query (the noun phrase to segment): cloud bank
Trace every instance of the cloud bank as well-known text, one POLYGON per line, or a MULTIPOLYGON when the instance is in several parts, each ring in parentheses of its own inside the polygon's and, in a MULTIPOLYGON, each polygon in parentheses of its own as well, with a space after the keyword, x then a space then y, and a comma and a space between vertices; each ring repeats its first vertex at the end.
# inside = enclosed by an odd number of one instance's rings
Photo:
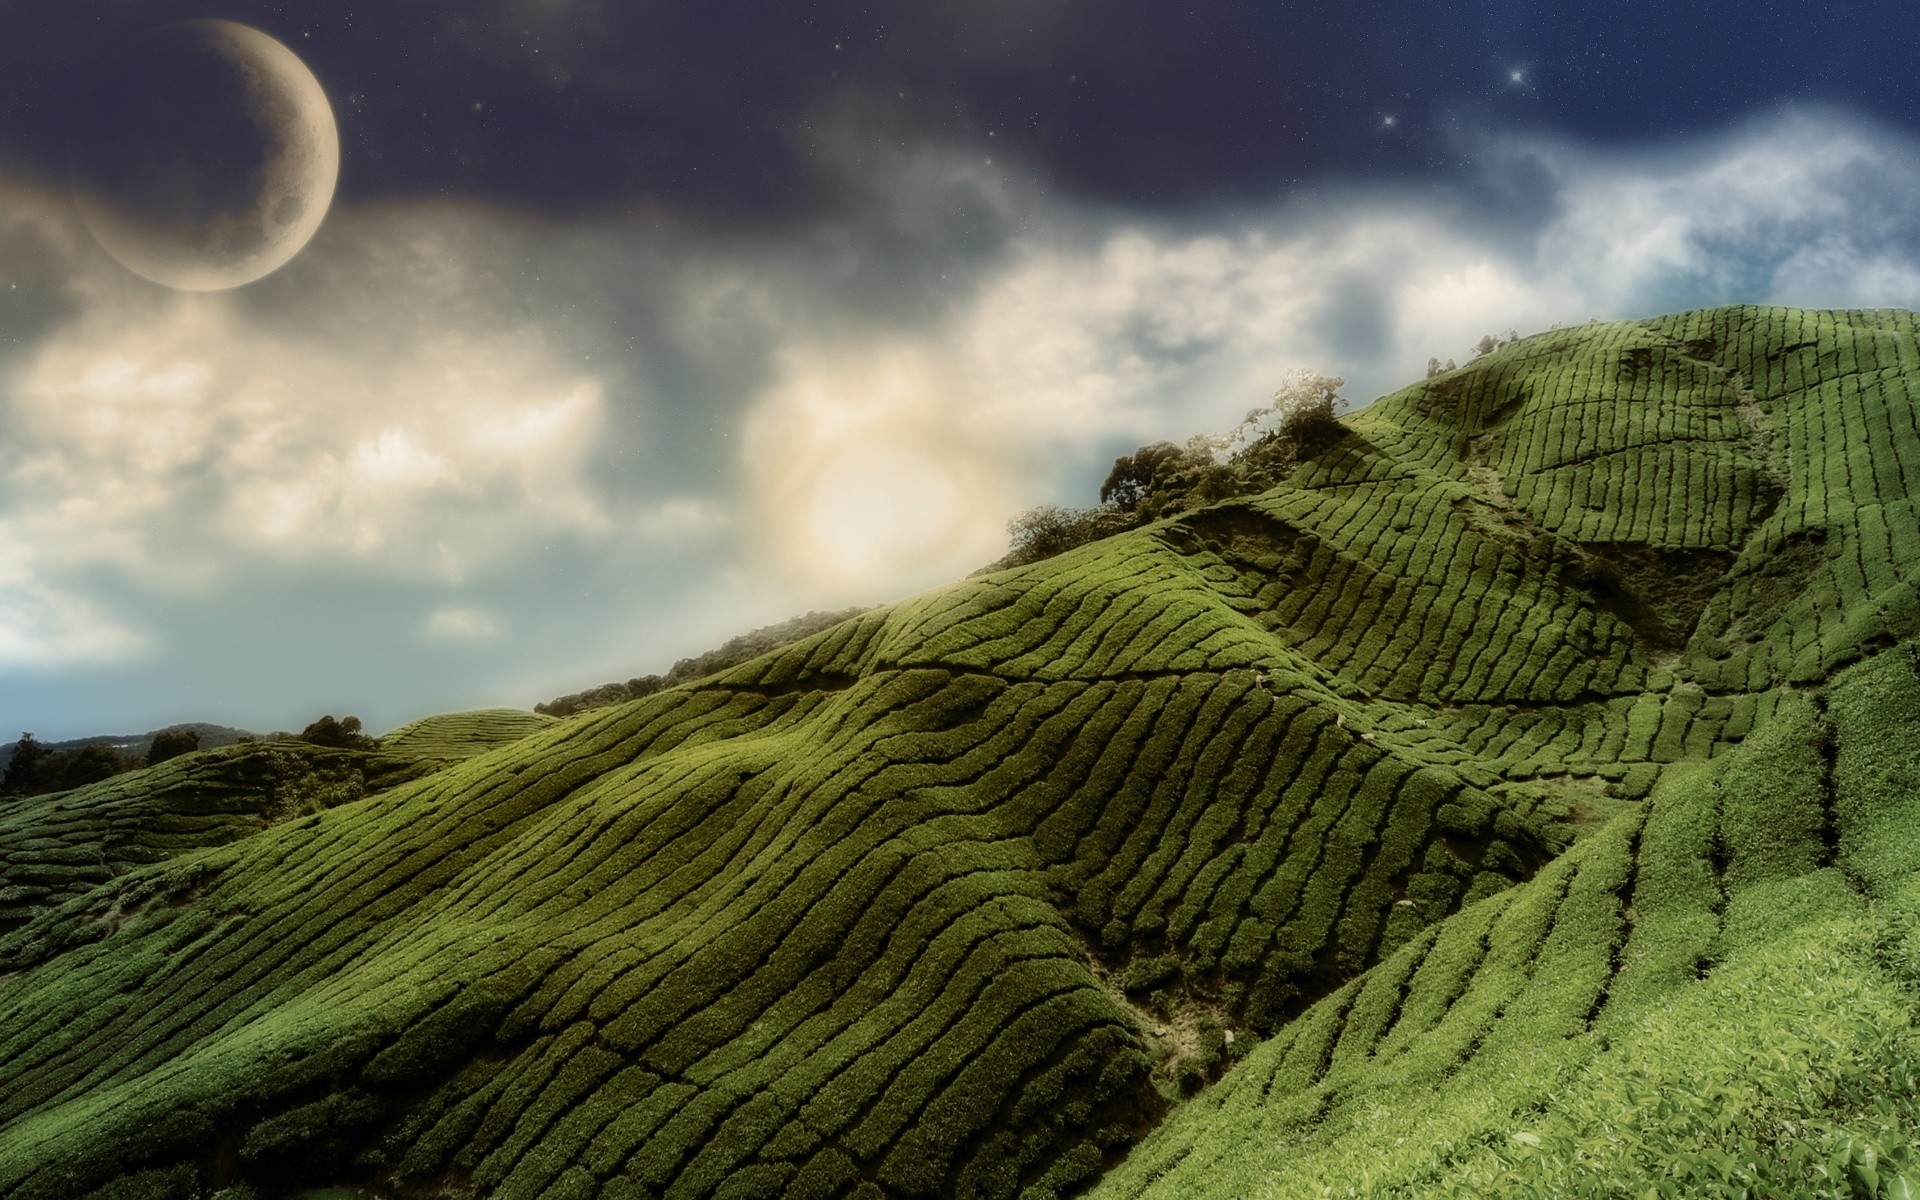
MULTIPOLYGON (((419 656, 484 645, 494 681, 558 689, 645 670, 702 647, 702 640, 815 607, 890 599, 996 557, 1013 512, 1039 502, 1087 502, 1113 454, 1154 438, 1224 428, 1261 401, 1290 367, 1343 375, 1358 402, 1418 379, 1429 356, 1462 358, 1481 334, 1735 302, 1920 307, 1920 146, 1859 116, 1830 108, 1784 110, 1707 140, 1657 150, 1600 152, 1542 136, 1484 135, 1465 142, 1481 166, 1472 188, 1359 187, 1161 219, 1063 196, 1016 163, 956 145, 845 158, 847 204, 829 218, 752 237, 677 226, 656 217, 611 217, 559 225, 503 209, 442 202, 348 208, 281 274, 244 291, 209 296, 162 292, 119 271, 84 240, 52 199, 18 188, 0 193, 0 702, 25 714, 37 679, 83 666, 109 681, 111 664, 166 661, 181 642, 168 614, 178 602, 218 610, 265 580, 325 579, 342 603, 357 604, 387 676, 368 683, 370 725, 417 715, 419 656)), ((127 720, 164 700, 121 698, 127 720)))

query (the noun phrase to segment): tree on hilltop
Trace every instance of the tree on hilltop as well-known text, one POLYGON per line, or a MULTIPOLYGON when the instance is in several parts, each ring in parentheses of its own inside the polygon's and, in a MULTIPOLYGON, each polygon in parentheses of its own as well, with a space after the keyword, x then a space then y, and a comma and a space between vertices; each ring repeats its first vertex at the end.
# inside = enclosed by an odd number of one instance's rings
POLYGON ((1009 524, 1011 551, 984 571, 1019 566, 1149 522, 1239 496, 1267 491, 1303 459, 1311 456, 1342 435, 1338 414, 1348 406, 1340 391, 1346 380, 1299 369, 1260 407, 1252 410, 1227 434, 1197 434, 1181 446, 1169 441, 1154 442, 1116 459, 1100 490, 1100 506, 1080 509, 1045 504, 1018 514, 1009 524))
POLYGON ((163 731, 155 735, 147 750, 146 765, 151 766, 199 750, 201 741, 199 732, 191 729, 163 731))
POLYGON ((1338 416, 1349 403, 1338 391, 1346 382, 1343 377, 1329 377, 1307 370, 1298 370, 1286 384, 1276 390, 1267 406, 1253 410, 1226 436, 1230 464, 1240 485, 1233 494, 1263 491, 1276 484, 1285 473, 1340 434, 1338 416))
POLYGON ((360 719, 351 715, 337 722, 332 715, 326 715, 311 724, 297 736, 299 740, 315 746, 344 749, 372 749, 378 746, 377 740, 361 733, 362 725, 360 719))
POLYGON ((1491 334, 1483 336, 1474 348, 1474 355, 1477 359, 1516 343, 1519 339, 1518 332, 1510 328, 1505 339, 1497 338, 1491 334))
POLYGON ((23 732, 14 749, 3 777, 0 781, 0 791, 12 793, 23 793, 30 792, 38 780, 40 769, 48 753, 31 732, 23 732))

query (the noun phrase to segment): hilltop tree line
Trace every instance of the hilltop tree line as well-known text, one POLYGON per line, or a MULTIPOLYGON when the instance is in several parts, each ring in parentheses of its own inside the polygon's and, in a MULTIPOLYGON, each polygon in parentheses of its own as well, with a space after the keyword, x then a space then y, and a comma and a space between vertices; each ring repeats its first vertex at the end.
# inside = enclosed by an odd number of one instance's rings
POLYGON ((856 606, 836 611, 813 611, 732 638, 717 649, 692 657, 679 660, 664 674, 648 674, 621 682, 612 682, 534 705, 535 712, 559 718, 640 698, 678 684, 712 675, 871 610, 867 607, 856 606))
POLYGON ((1349 403, 1338 393, 1346 380, 1301 370, 1274 393, 1268 404, 1250 411, 1240 423, 1224 434, 1197 434, 1182 444, 1159 440, 1118 458, 1100 489, 1098 506, 1081 508, 1045 505, 1024 511, 1010 522, 1011 550, 988 571, 1036 562, 1092 541, 1192 509, 1270 489, 1292 468, 1338 438, 1343 430, 1337 417, 1349 403))
MULTIPOLYGON (((103 741, 59 750, 40 743, 32 732, 24 732, 15 744, 0 783, 0 795, 43 795, 89 785, 126 772, 158 764, 199 750, 202 736, 193 729, 164 730, 154 736, 144 755, 129 753, 103 741)), ((346 749, 372 749, 378 745, 377 739, 364 735, 359 718, 352 716, 337 720, 329 714, 308 725, 301 733, 276 732, 264 740, 295 740, 318 746, 346 749)))
MULTIPOLYGON (((1256 494, 1274 487, 1290 469, 1337 439, 1342 429, 1337 417, 1349 404, 1338 392, 1346 380, 1300 369, 1279 388, 1265 406, 1253 410, 1227 434, 1198 434, 1179 445, 1163 439, 1116 459, 1099 492, 1100 504, 1092 507, 1040 506, 1022 512, 1009 522, 1010 552, 981 572, 1025 565, 1156 520, 1242 495, 1256 494)), ((1476 360, 1516 344, 1521 336, 1511 328, 1504 338, 1486 334, 1471 349, 1476 360)), ((1427 379, 1457 369, 1456 361, 1428 359, 1427 379)))

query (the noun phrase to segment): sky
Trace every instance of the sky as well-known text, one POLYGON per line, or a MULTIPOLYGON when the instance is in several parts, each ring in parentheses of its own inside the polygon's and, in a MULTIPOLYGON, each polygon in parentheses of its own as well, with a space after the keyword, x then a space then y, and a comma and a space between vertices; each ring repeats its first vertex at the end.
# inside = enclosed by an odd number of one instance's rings
POLYGON ((1739 302, 1829 307, 1920 307, 1920 16, 1901 3, 1159 3, 1136 0, 911 0, 885 5, 675 0, 420 0, 384 5, 0 0, 0 738, 27 729, 48 740, 203 720, 270 732, 352 712, 377 732, 434 712, 534 702, 666 667, 740 632, 810 610, 885 603, 962 577, 1005 552, 1007 520, 1037 503, 1091 504, 1114 457, 1148 441, 1228 428, 1298 368, 1342 376, 1355 407, 1420 379, 1430 356, 1466 361, 1480 336, 1739 302), (285 267, 229 291, 175 291, 126 270, 87 231, 70 192, 73 120, 122 46, 188 16, 240 20, 290 47, 325 90, 341 138, 338 186, 319 232, 285 267))

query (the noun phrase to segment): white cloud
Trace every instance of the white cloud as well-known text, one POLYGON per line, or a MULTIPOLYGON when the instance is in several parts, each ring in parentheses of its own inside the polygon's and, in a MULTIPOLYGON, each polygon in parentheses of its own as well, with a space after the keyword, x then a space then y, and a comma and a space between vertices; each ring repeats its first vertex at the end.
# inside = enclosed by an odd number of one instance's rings
POLYGON ((1703 138, 1656 155, 1584 155, 1542 139, 1506 139, 1496 147, 1495 162, 1537 162, 1554 182, 1562 212, 1540 237, 1533 267, 1602 312, 1671 303, 1684 296, 1705 304, 1738 300, 1810 306, 1911 305, 1920 297, 1898 265, 1914 264, 1920 230, 1920 156, 1911 137, 1834 110, 1804 109, 1775 113, 1716 138, 1703 138), (1864 296, 1857 286, 1862 272, 1882 268, 1864 296))
POLYGON ((532 538, 604 534, 609 518, 586 478, 607 404, 602 379, 561 356, 543 325, 472 300, 486 282, 458 261, 459 248, 418 232, 418 214, 375 214, 349 219, 335 237, 357 243, 362 259, 385 263, 350 285, 325 269, 305 281, 293 311, 263 309, 246 293, 172 294, 114 274, 118 269, 76 252, 72 267, 85 302, 15 366, 2 399, 14 452, 0 474, 6 510, 47 569, 105 563, 149 586, 209 585, 254 555, 297 566, 331 565, 406 577, 426 572, 451 580, 507 558, 532 538))
POLYGON ((150 649, 149 640, 112 617, 82 593, 50 583, 37 572, 33 547, 14 535, 7 522, 0 520, 0 671, 49 668, 63 665, 114 662, 139 657, 150 649))
POLYGON ((1839 306, 1920 305, 1920 156, 1913 141, 1837 113, 1791 112, 1657 155, 1597 154, 1541 137, 1496 139, 1488 169, 1509 178, 1545 177, 1550 215, 1531 239, 1497 241, 1469 230, 1445 196, 1356 187, 1315 207, 1234 214, 1231 231, 1179 223, 1114 228, 1091 248, 1069 242, 1029 244, 982 291, 959 327, 982 392, 1001 420, 1069 438, 1146 423, 1164 431, 1197 429, 1260 402, 1286 367, 1299 364, 1350 377, 1358 401, 1418 378, 1427 356, 1461 357, 1481 334, 1735 302, 1839 306), (1373 322, 1376 336, 1343 346, 1373 322))
POLYGON ((624 523, 650 541, 661 542, 681 542, 705 537, 731 524, 731 516, 726 509, 712 501, 685 496, 672 498, 648 507, 626 517, 624 523))
MULTIPOLYGON (((1079 481, 1069 493, 1054 471, 1098 440, 1171 436, 1227 427, 1298 366, 1347 376, 1349 397, 1362 402, 1420 377, 1428 356, 1464 358, 1481 335, 1734 302, 1845 306, 1920 304, 1920 157, 1912 141, 1835 112, 1789 112, 1661 153, 1596 153, 1550 138, 1497 137, 1482 149, 1500 187, 1545 183, 1547 216, 1535 231, 1476 231, 1446 195, 1356 186, 1313 207, 1291 205, 1209 221, 1118 220, 1032 194, 991 193, 993 210, 1015 216, 1010 239, 973 290, 920 330, 864 342, 829 321, 778 325, 781 369, 758 398, 742 453, 755 486, 755 513, 777 554, 799 577, 916 584, 994 556, 1010 510, 1047 499, 1090 499, 1079 481)), ((942 177, 915 157, 893 203, 939 213, 984 186, 971 168, 942 177)))
POLYGON ((888 345, 798 345, 783 356, 779 373, 747 421, 744 452, 752 480, 751 505, 759 535, 756 550, 770 557, 820 601, 934 583, 989 560, 999 553, 1012 473, 1020 464, 1016 446, 984 424, 959 366, 928 345, 915 341, 888 345))
MULTIPOLYGON (((1676 147, 1600 152, 1543 136, 1490 136, 1475 147, 1490 194, 1531 194, 1524 219, 1473 211, 1472 191, 1353 187, 1318 200, 1159 220, 1068 201, 1009 164, 987 170, 974 151, 921 148, 866 165, 846 212, 800 232, 731 239, 605 219, 556 229, 496 211, 437 203, 339 211, 301 259, 256 287, 211 297, 159 293, 89 251, 45 200, 0 195, 0 249, 37 221, 33 254, 63 262, 62 308, 32 333, 1 387, 0 517, 22 564, 0 580, 0 620, 48 661, 131 653, 142 637, 130 616, 106 612, 83 581, 113 571, 140 587, 216 593, 264 565, 340 577, 482 586, 555 544, 578 547, 578 561, 635 562, 634 589, 659 562, 746 588, 766 610, 877 600, 959 575, 1001 552, 1006 518, 1032 503, 1090 501, 1095 449, 1228 427, 1297 366, 1348 376, 1348 396, 1362 401, 1419 378, 1428 356, 1464 358, 1480 335, 1739 301, 1833 306, 1920 305, 1920 154, 1912 140, 1845 113, 1800 109, 1676 147), (696 476, 711 462, 740 471, 732 480, 696 476)), ((436 638, 534 620, 491 599, 486 609, 447 608, 428 622, 436 638)))
POLYGON ((498 638, 504 630, 498 620, 487 612, 469 608, 444 608, 431 613, 425 627, 425 634, 430 639, 440 641, 467 642, 483 642, 498 638))

